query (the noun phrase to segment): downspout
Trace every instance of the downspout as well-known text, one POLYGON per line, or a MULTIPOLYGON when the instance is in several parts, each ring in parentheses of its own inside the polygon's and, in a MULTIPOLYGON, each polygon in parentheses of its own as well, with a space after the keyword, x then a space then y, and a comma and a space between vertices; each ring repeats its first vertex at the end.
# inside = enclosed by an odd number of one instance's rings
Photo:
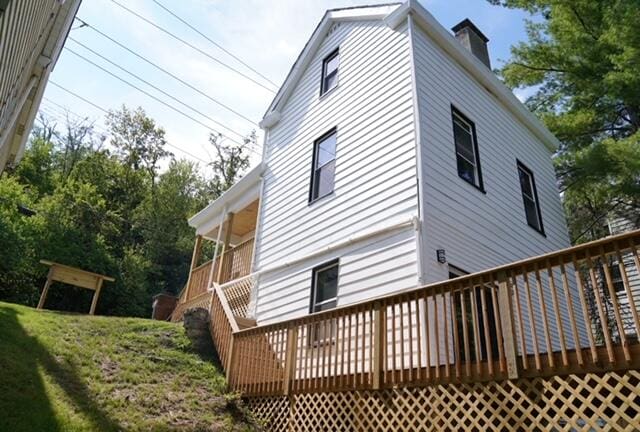
POLYGON ((423 180, 423 160, 421 140, 421 132, 419 103, 417 86, 416 67, 414 53, 415 49, 414 44, 414 26, 412 13, 410 10, 407 17, 411 70, 412 97, 414 118, 414 125, 416 149, 416 171, 417 183, 416 188, 418 203, 418 217, 414 224, 416 239, 416 251, 418 282, 418 286, 424 285, 426 280, 424 268, 424 220, 425 211, 423 207, 425 198, 421 196, 423 180))
MULTIPOLYGON (((261 176, 261 181, 259 195, 259 201, 256 225, 254 236, 254 242, 252 254, 252 260, 250 273, 254 273, 257 263, 257 257, 256 253, 258 250, 258 243, 260 238, 261 230, 262 211, 264 198, 265 179, 264 172, 261 176)), ((255 277, 253 288, 250 295, 250 299, 248 309, 248 315, 255 318, 257 311, 257 303, 260 275, 259 273, 255 275, 255 277)), ((263 141, 262 158, 261 163, 264 163, 267 152, 267 139, 269 130, 267 127, 264 131, 263 141)))

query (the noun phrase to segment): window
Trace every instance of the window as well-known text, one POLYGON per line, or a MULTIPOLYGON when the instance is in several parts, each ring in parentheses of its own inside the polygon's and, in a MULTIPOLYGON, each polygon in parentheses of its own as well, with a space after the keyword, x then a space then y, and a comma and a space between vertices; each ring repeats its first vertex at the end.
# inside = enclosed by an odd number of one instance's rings
POLYGON ((338 83, 339 53, 338 48, 323 60, 322 71, 321 91, 320 94, 321 96, 336 87, 338 83))
POLYGON ((478 152, 478 147, 476 133, 474 124, 460 112, 456 108, 452 107, 452 117, 458 175, 463 179, 482 191, 484 191, 478 152))
MULTIPOLYGON (((339 261, 337 260, 321 265, 313 270, 311 296, 310 313, 320 312, 325 310, 334 309, 337 305, 337 299, 338 277, 339 261)), ((328 325, 321 323, 314 325, 310 328, 311 337, 310 342, 314 344, 332 339, 335 336, 336 324, 332 319, 328 325)))
POLYGON ((335 160, 337 131, 334 129, 315 141, 314 148, 311 187, 309 202, 314 201, 333 192, 335 169, 335 160))
POLYGON ((612 285, 616 293, 621 292, 625 292, 625 287, 623 277, 621 272, 620 267, 617 261, 609 264, 609 268, 612 285))
POLYGON ((318 267, 313 270, 312 290, 312 295, 310 311, 312 313, 335 308, 337 303, 338 269, 340 263, 336 260, 318 267))
MULTIPOLYGON (((451 318, 455 320, 454 326, 459 346, 456 355, 462 362, 475 361, 479 358, 483 360, 488 360, 488 351, 491 350, 492 359, 498 358, 498 343, 496 327, 497 325, 496 316, 493 306, 493 302, 497 297, 496 287, 490 283, 470 288, 465 285, 466 289, 453 292, 453 305, 456 314, 451 318), (488 328, 489 340, 487 342, 485 331, 485 322, 488 328), (467 329, 467 344, 465 344, 465 324, 467 329), (467 360, 466 349, 468 345, 469 358, 467 360)), ((449 279, 454 279, 463 276, 469 273, 449 265, 449 279)))
POLYGON ((533 172, 530 170, 519 161, 517 161, 517 166, 523 201, 527 223, 530 226, 539 232, 544 235, 544 232, 541 213, 539 203, 533 172))

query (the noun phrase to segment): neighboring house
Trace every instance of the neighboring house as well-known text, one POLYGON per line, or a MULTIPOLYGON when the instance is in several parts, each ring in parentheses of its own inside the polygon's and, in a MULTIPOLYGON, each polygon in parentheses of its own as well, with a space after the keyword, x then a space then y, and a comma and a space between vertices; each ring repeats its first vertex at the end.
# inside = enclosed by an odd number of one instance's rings
POLYGON ((19 161, 22 155, 50 74, 56 62, 80 4, 82 0, 0 0, 0 172, 19 161))
POLYGON ((231 292, 230 304, 245 296, 251 299, 247 314, 263 325, 408 289, 568 247, 570 243, 551 158, 558 145, 556 138, 530 113, 490 70, 486 37, 467 19, 448 32, 417 2, 404 3, 330 10, 326 13, 300 55, 261 122, 265 137, 262 161, 227 192, 189 220, 198 236, 190 278, 181 303, 199 298, 214 283, 223 284, 248 275, 245 289, 231 292), (202 239, 225 244, 223 257, 197 267, 202 239))
MULTIPOLYGON (((620 260, 612 259, 609 264, 609 268, 613 289, 620 306, 626 334, 630 336, 638 337, 634 324, 633 309, 640 315, 640 275, 634 264, 636 259, 640 260, 638 257, 630 253, 621 253, 623 268, 619 264, 620 260)), ((609 218, 607 222, 607 227, 610 235, 617 235, 632 231, 640 228, 640 217, 633 212, 629 211, 626 216, 618 216, 609 218)), ((614 319, 610 315, 609 319, 612 323, 614 319)))

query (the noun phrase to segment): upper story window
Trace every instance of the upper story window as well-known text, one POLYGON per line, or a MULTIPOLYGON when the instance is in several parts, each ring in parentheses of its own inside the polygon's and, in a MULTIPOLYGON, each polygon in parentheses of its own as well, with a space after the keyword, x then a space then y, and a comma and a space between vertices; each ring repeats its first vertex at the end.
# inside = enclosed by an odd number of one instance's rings
POLYGON ((480 165, 477 140, 474 122, 472 122, 456 109, 452 106, 452 116, 457 166, 459 176, 480 190, 484 191, 480 165))
POLYGON ((323 60, 322 71, 321 91, 320 94, 321 96, 337 86, 338 82, 339 56, 339 51, 340 50, 336 49, 323 60))
POLYGON ((312 202, 333 192, 335 171, 335 162, 337 130, 333 129, 315 141, 314 145, 313 164, 312 169, 311 188, 309 202, 312 202))
POLYGON ((533 172, 518 160, 517 167, 521 189, 523 202, 528 225, 535 229, 544 235, 544 232, 540 207, 533 172))

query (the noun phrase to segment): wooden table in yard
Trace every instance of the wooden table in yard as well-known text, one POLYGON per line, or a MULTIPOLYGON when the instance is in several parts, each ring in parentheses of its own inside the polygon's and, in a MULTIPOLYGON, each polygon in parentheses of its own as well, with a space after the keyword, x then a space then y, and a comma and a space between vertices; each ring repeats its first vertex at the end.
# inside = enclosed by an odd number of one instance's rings
POLYGON ((93 290, 94 292, 89 314, 93 316, 103 282, 106 281, 114 282, 114 278, 99 274, 90 272, 69 266, 46 260, 42 260, 39 262, 50 267, 46 282, 38 304, 37 309, 42 309, 44 305, 49 288, 52 282, 56 281, 72 285, 79 287, 93 290))

